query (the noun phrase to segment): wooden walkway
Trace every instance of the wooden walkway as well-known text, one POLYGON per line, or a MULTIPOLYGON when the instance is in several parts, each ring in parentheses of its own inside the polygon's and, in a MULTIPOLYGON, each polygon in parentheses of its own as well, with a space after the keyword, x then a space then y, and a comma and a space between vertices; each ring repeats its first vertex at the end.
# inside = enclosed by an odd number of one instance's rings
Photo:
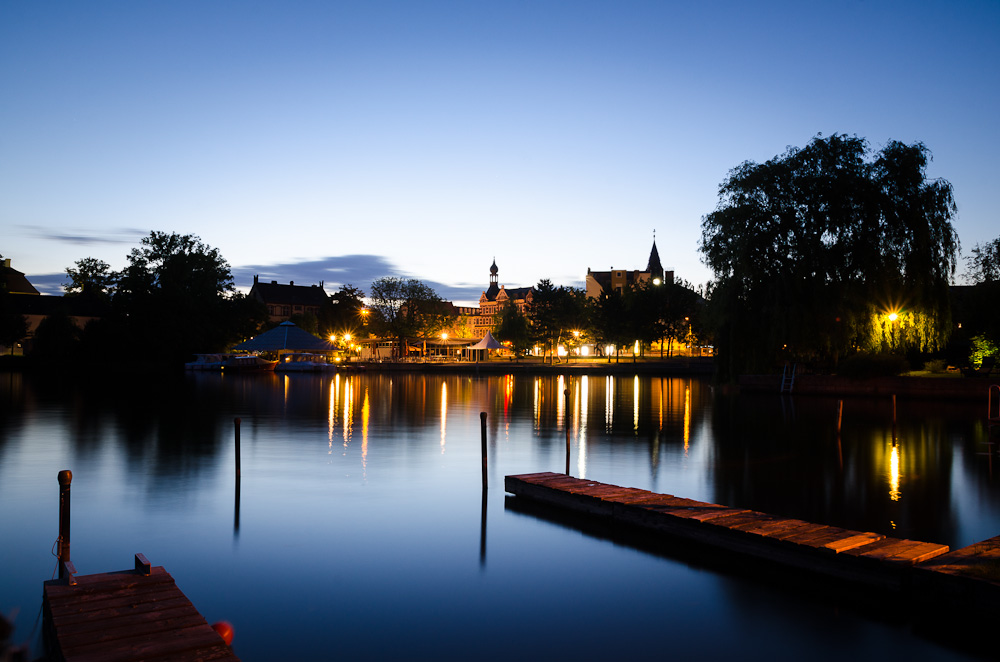
POLYGON ((48 581, 44 583, 43 600, 45 637, 52 658, 75 662, 97 661, 106 662, 145 660, 238 660, 231 649, 179 589, 170 574, 162 567, 152 567, 140 553, 136 558, 136 569, 48 581))
POLYGON ((918 564, 948 553, 949 547, 939 544, 892 538, 876 533, 862 532, 775 516, 746 509, 734 508, 627 487, 574 478, 561 474, 546 472, 505 477, 505 490, 515 495, 652 531, 781 564, 897 591, 910 583, 909 571, 918 564))

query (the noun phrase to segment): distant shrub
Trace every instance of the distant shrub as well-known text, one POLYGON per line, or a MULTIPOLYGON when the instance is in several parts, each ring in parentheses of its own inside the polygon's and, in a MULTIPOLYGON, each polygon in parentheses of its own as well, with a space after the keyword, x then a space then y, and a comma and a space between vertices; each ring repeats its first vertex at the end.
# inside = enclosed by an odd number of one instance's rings
POLYGON ((981 334, 971 338, 971 349, 969 361, 973 368, 980 368, 985 358, 995 357, 998 353, 998 347, 986 336, 981 334))
POLYGON ((936 359, 924 363, 924 371, 934 374, 944 373, 946 370, 946 365, 944 361, 936 359))
POLYGON ((840 362, 838 372, 842 376, 857 378, 866 378, 892 376, 897 376, 909 370, 909 365, 904 357, 887 354, 858 354, 840 362))

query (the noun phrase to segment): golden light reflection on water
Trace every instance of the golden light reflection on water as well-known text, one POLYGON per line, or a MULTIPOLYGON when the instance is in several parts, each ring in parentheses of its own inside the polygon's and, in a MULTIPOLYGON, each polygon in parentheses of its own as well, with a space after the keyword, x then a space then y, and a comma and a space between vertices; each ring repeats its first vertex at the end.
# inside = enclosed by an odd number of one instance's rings
POLYGON ((335 434, 336 420, 338 401, 340 376, 336 375, 331 382, 328 400, 328 439, 329 453, 332 454, 332 442, 335 434))
POLYGON ((900 486, 900 452, 898 444, 893 444, 891 448, 889 466, 889 480, 890 488, 889 495, 891 500, 895 501, 899 501, 901 497, 900 486))
POLYGON ((639 429, 639 409, 640 397, 639 378, 637 374, 633 381, 633 428, 636 433, 639 429))
POLYGON ((352 379, 345 380, 344 393, 343 437, 345 450, 349 446, 351 438, 353 422, 353 392, 352 379))
POLYGON ((541 403, 541 378, 535 377, 533 384, 533 422, 535 430, 540 429, 541 403))
POLYGON ((689 380, 685 385, 684 407, 683 420, 683 438, 684 456, 687 457, 689 452, 690 446, 691 420, 691 384, 689 380))
POLYGON ((368 387, 366 385, 364 393, 364 398, 362 408, 362 470, 366 476, 369 432, 370 404, 368 387))
POLYGON ((448 397, 447 382, 442 382, 441 387, 441 398, 440 413, 441 417, 440 430, 440 448, 441 454, 444 454, 446 445, 446 429, 447 417, 448 397))
POLYGON ((568 422, 565 404, 566 399, 563 392, 567 389, 564 375, 559 375, 557 379, 556 390, 556 426, 560 429, 564 429, 568 422))
POLYGON ((605 386, 605 432, 611 432, 613 428, 614 414, 614 390, 615 382, 613 376, 607 376, 605 386))
POLYGON ((577 442, 577 469, 579 478, 586 478, 587 472, 587 456, 588 452, 587 423, 589 412, 589 384, 588 377, 584 374, 578 383, 576 391, 576 402, 575 409, 577 413, 575 423, 577 442))

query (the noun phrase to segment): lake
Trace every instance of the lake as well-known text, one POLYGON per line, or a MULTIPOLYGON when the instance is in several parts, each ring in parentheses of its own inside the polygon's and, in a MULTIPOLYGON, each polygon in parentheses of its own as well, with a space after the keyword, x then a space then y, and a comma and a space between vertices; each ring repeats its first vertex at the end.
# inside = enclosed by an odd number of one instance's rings
POLYGON ((571 475, 844 527, 962 547, 1000 533, 1000 489, 986 445, 986 394, 981 402, 943 403, 898 399, 895 415, 889 398, 844 398, 840 436, 836 398, 720 394, 701 378, 374 373, 51 377, 0 372, 0 612, 16 613, 13 643, 29 643, 39 652, 41 587, 55 572, 54 544, 58 534, 58 470, 72 470, 72 558, 81 575, 130 568, 136 551, 167 569, 209 622, 228 620, 235 628, 234 651, 244 660, 309 659, 773 659, 976 659, 977 643, 859 590, 816 590, 806 577, 783 578, 732 558, 622 532, 522 504, 503 492, 504 475, 566 469, 566 428, 569 424, 571 475), (481 487, 481 412, 487 413, 489 491, 481 487), (235 418, 239 418, 241 481, 235 481, 235 418))

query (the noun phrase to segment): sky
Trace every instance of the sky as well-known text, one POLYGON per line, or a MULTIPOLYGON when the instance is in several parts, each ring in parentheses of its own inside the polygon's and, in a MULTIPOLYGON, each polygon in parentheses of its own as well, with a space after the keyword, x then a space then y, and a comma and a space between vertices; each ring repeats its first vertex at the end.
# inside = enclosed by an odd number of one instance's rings
POLYGON ((587 270, 645 269, 654 237, 664 267, 695 285, 711 279, 698 251, 702 217, 715 209, 726 173, 746 161, 762 162, 820 135, 838 133, 865 137, 875 151, 890 141, 923 142, 934 156, 927 175, 951 181, 959 211, 954 223, 964 251, 1000 236, 994 193, 1000 181, 1000 1, 845 0, 772 2, 575 1, 142 1, 35 2, 0 0, 0 253, 45 294, 60 294, 66 268, 89 256, 123 268, 129 252, 153 230, 195 235, 226 257, 238 287, 248 290, 254 276, 283 283, 368 286, 378 276, 418 277, 445 299, 472 306, 489 284, 489 267, 496 259, 500 285, 523 288, 545 279, 582 288, 587 270))

